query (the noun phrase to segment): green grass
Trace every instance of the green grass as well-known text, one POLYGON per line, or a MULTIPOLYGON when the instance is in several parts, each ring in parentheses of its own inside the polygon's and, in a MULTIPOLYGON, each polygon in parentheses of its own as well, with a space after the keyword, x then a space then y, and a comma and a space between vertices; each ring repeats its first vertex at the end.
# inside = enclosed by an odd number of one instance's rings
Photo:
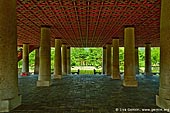
MULTIPOLYGON (((80 70, 80 74, 94 74, 94 70, 80 70)), ((71 72, 77 72, 77 70, 71 70, 71 72)), ((103 72, 100 70, 95 70, 98 72, 103 72)))

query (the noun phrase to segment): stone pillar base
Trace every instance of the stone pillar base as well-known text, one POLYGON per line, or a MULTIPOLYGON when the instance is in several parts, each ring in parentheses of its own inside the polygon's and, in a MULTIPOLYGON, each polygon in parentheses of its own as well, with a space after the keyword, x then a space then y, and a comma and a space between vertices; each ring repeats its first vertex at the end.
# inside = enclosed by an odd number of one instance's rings
POLYGON ((23 72, 22 71, 21 76, 29 76, 30 73, 28 72, 23 72))
POLYGON ((136 80, 123 80, 123 86, 126 87, 138 87, 138 81, 136 80))
POLYGON ((62 77, 62 75, 54 75, 54 79, 61 79, 62 77))
POLYGON ((145 71, 144 75, 149 76, 153 76, 152 73, 146 73, 145 71))
POLYGON ((21 95, 17 95, 19 96, 12 98, 8 100, 7 99, 5 100, 0 100, 0 112, 8 112, 13 109, 19 106, 20 104, 21 106, 21 95))
POLYGON ((63 76, 67 75, 67 73, 63 72, 62 74, 63 76))
POLYGON ((121 79, 120 76, 111 76, 112 79, 116 80, 120 80, 121 79))
POLYGON ((43 81, 39 80, 37 81, 37 85, 38 87, 45 86, 50 86, 51 84, 51 82, 49 81, 43 81))
POLYGON ((161 96, 156 95, 156 105, 160 107, 161 108, 165 109, 169 109, 170 105, 170 100, 163 98, 159 97, 161 96))

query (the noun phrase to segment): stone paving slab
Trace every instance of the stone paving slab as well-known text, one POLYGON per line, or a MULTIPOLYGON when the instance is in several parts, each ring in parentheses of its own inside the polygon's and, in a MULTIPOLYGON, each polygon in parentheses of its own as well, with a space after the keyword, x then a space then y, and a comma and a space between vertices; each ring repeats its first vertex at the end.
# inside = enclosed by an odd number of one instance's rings
POLYGON ((147 77, 142 75, 138 75, 137 78, 139 82, 139 88, 126 88, 122 86, 122 80, 111 80, 110 76, 100 75, 71 75, 65 76, 60 80, 52 80, 52 85, 49 87, 36 87, 36 82, 38 78, 37 75, 28 76, 28 77, 19 77, 19 86, 20 92, 22 96, 22 105, 10 112, 13 113, 144 113, 153 113, 151 110, 157 109, 157 113, 163 113, 163 111, 158 111, 160 108, 155 105, 155 95, 158 94, 159 80, 158 76, 147 77), (143 110, 149 110, 144 112, 143 110))

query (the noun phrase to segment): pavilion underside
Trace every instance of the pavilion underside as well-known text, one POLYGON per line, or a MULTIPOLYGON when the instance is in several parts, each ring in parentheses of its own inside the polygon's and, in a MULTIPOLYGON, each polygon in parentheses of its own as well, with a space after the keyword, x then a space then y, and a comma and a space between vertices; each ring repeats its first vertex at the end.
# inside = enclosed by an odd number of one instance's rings
POLYGON ((54 46, 54 38, 62 38, 62 43, 66 43, 69 47, 104 47, 107 43, 111 43, 112 39, 116 37, 120 39, 120 46, 124 46, 124 33, 123 31, 125 26, 129 25, 135 27, 135 43, 137 47, 142 47, 146 43, 150 42, 152 46, 160 46, 159 40, 160 38, 160 0, 39 0, 41 1, 33 0, 17 0, 17 25, 18 45, 22 45, 24 43, 28 43, 31 45, 35 45, 39 46, 40 42, 40 29, 41 25, 51 25, 50 33, 51 31, 51 46, 54 46))
POLYGON ((102 74, 110 76, 110 79, 122 81, 122 85, 124 88, 129 87, 138 87, 138 80, 135 78, 139 71, 138 47, 145 47, 145 76, 152 76, 151 69, 151 47, 160 47, 160 72, 159 93, 155 95, 156 105, 163 109, 170 109, 170 75, 169 77, 170 69, 170 64, 169 60, 170 56, 170 0, 93 0, 39 0, 0 0, 0 112, 7 112, 22 104, 22 97, 19 93, 17 67, 17 60, 23 58, 21 76, 29 76, 29 53, 34 50, 36 51, 35 60, 35 69, 38 76, 36 83, 36 87, 49 87, 54 83, 51 81, 62 81, 63 76, 70 74, 70 47, 103 47, 103 54, 102 58, 103 62, 102 67, 102 74), (121 79, 119 65, 119 47, 124 46, 124 74, 123 79, 121 79), (51 46, 55 47, 54 66, 54 72, 51 76, 51 46), (17 46, 22 46, 22 54, 17 58, 17 46))

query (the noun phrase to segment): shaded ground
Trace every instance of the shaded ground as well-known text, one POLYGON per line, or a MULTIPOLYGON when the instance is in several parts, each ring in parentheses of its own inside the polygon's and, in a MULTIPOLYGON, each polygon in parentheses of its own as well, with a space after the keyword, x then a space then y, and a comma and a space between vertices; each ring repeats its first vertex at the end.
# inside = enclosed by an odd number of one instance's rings
MULTIPOLYGON (((155 105, 155 95, 158 94, 158 89, 159 85, 158 81, 158 77, 154 76, 150 77, 146 77, 142 75, 137 77, 139 84, 139 88, 125 88, 121 85, 121 81, 117 80, 111 80, 109 76, 101 75, 73 75, 65 76, 60 80, 52 80, 52 86, 48 87, 36 87, 37 76, 35 74, 34 76, 24 77, 19 77, 19 82, 20 92, 22 96, 22 105, 10 112, 13 113, 139 113, 145 110, 149 110, 144 113, 148 113, 155 109, 162 110, 155 105)), ((164 113, 159 111, 158 113, 164 113)))

